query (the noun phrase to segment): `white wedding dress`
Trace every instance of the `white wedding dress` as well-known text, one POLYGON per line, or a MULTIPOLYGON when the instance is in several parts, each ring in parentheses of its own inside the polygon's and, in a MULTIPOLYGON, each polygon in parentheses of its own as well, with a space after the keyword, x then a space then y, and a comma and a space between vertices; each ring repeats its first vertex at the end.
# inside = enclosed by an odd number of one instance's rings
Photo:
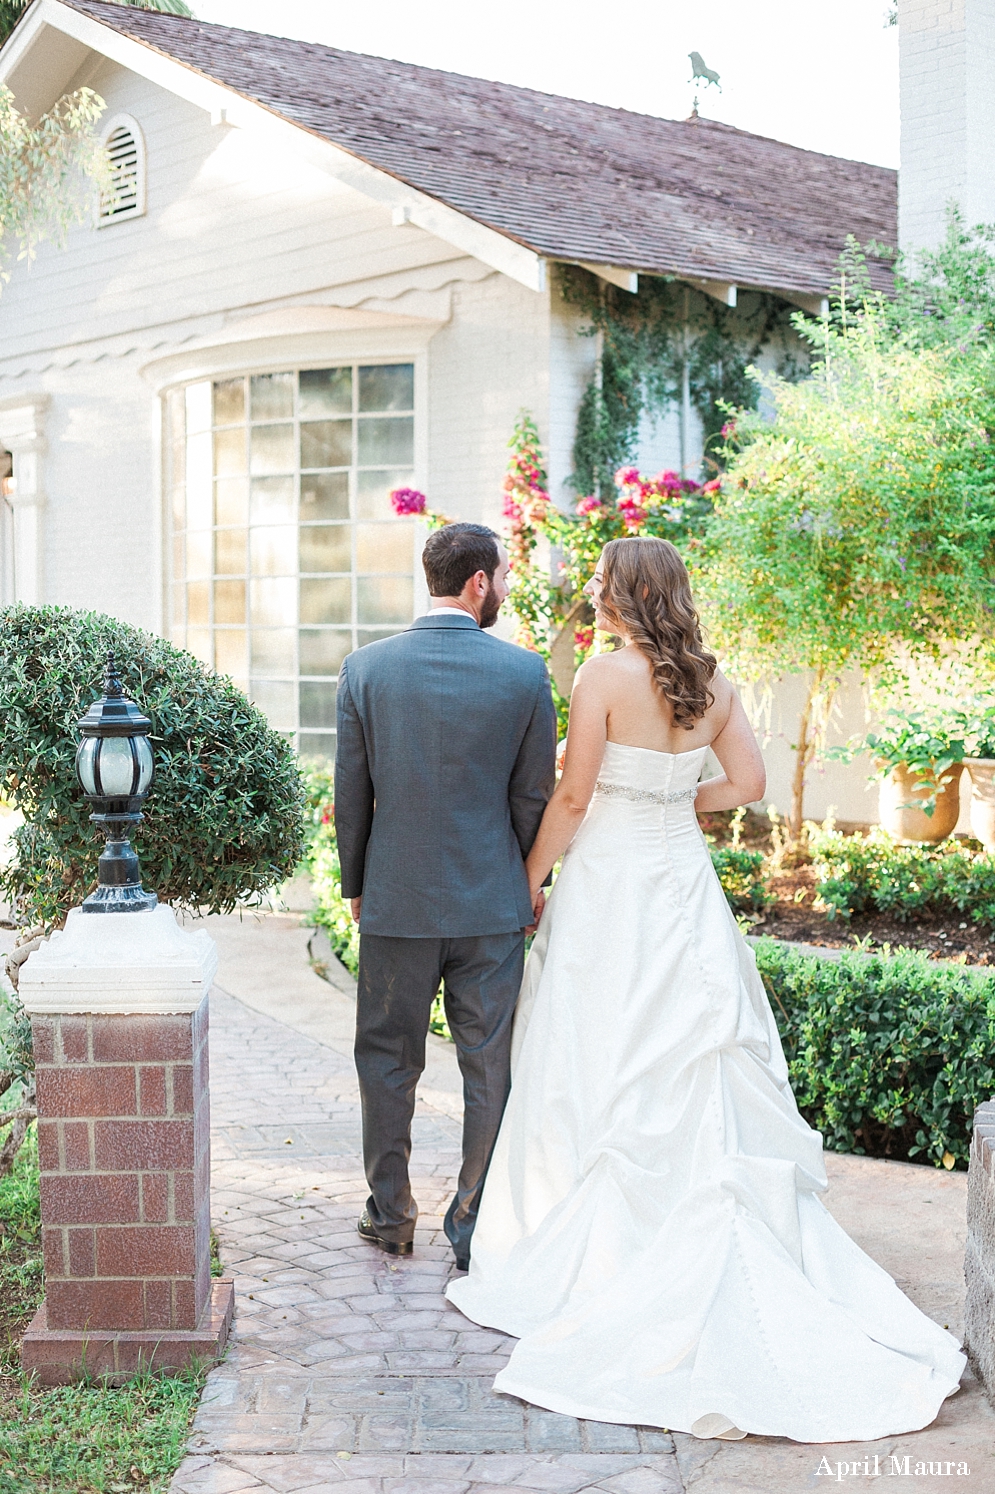
POLYGON ((965 1361, 953 1337, 921 1313, 833 1219, 819 1198, 826 1186, 821 1139, 797 1113, 775 1023, 753 958, 728 908, 695 817, 693 799, 706 748, 672 754, 609 743, 590 810, 565 856, 528 961, 516 1022, 511 1095, 485 1186, 468 1276, 452 1281, 446 1294, 467 1317, 520 1339, 494 1388, 551 1410, 600 1421, 660 1426, 712 1437, 738 1430, 811 1442, 868 1440, 924 1427, 958 1385, 965 1361))

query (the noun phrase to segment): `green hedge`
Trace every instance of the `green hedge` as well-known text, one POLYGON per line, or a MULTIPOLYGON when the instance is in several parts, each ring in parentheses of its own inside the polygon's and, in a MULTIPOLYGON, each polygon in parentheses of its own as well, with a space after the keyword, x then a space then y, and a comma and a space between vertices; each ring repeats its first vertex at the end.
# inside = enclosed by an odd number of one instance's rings
POLYGON ((733 846, 710 846, 711 860, 729 904, 735 912, 760 912, 775 899, 767 885, 764 853, 758 850, 752 851, 733 846))
POLYGON ((358 974, 359 940, 358 926, 354 923, 348 906, 342 897, 340 883, 340 867, 333 825, 329 819, 322 827, 312 843, 308 864, 313 881, 315 896, 315 908, 312 916, 316 925, 326 931, 335 954, 353 975, 358 974))
POLYGON ((798 1105, 808 1122, 822 1132, 829 1150, 966 1166, 976 1105, 995 1094, 995 975, 932 962, 921 953, 903 950, 884 957, 845 953, 839 960, 803 955, 776 941, 763 938, 755 946, 757 961, 779 1026, 798 1105))
POLYGON ((985 926, 995 926, 995 856, 971 851, 961 843, 950 839, 937 846, 899 845, 880 829, 848 836, 834 830, 812 829, 809 844, 816 872, 818 895, 830 919, 870 911, 888 912, 902 922, 922 913, 951 914, 955 912, 985 926))
POLYGON ((12 836, 13 857, 0 875, 0 890, 26 922, 58 923, 94 886, 100 844, 73 770, 79 718, 101 693, 104 657, 113 648, 124 690, 152 717, 156 774, 135 839, 145 887, 167 902, 224 912, 289 877, 301 855, 303 793, 293 748, 235 686, 171 643, 107 616, 65 608, 17 606, 0 611, 0 791, 24 814, 24 823, 12 836))

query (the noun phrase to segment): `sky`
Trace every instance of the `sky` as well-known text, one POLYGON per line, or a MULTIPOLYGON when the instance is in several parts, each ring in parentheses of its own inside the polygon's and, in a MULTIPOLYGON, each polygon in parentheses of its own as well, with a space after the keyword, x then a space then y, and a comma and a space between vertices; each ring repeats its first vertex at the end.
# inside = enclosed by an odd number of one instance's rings
POLYGON ((337 0, 191 0, 198 18, 298 38, 672 118, 687 117, 695 95, 688 54, 695 50, 720 77, 720 86, 698 87, 700 115, 810 149, 887 166, 899 165, 898 28, 886 26, 888 0, 615 0, 433 0, 377 0, 374 4, 337 0))

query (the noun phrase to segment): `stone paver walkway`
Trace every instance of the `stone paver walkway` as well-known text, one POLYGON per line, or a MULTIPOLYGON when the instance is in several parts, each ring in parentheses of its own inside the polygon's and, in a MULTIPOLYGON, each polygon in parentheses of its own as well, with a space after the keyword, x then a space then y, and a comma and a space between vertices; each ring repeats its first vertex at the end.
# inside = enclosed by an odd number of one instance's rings
MULTIPOLYGON (((731 1445, 648 1429, 585 1422, 539 1410, 491 1391, 492 1378, 511 1352, 512 1340, 469 1323, 442 1296, 454 1264, 440 1225, 459 1160, 459 1079, 451 1047, 434 1040, 415 1121, 412 1176, 421 1211, 413 1259, 394 1261, 358 1240, 354 1224, 367 1195, 360 1158, 357 1084, 351 1058, 352 1008, 347 977, 335 971, 340 992, 317 978, 305 963, 306 934, 292 918, 210 919, 222 962, 212 1004, 213 1209, 224 1261, 236 1279, 237 1303, 234 1337, 226 1360, 212 1371, 173 1494, 331 1494, 476 1494, 517 1489, 573 1494, 594 1488, 621 1494, 724 1494, 729 1491, 776 1493, 825 1487, 819 1460, 852 1462, 897 1451, 916 1459, 967 1459, 972 1472, 956 1486, 980 1494, 995 1489, 995 1417, 971 1379, 928 1431, 875 1444, 815 1448, 762 1437, 731 1445)), ((831 1157, 834 1208, 848 1228, 935 1317, 958 1327, 964 1178, 912 1167, 831 1157)), ((917 1494, 950 1487, 947 1477, 912 1476, 917 1494)))

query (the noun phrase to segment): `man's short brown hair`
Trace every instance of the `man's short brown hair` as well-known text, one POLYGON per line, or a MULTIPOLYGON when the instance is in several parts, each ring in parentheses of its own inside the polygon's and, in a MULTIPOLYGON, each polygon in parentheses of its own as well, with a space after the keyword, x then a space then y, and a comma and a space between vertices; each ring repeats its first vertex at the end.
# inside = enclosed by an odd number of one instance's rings
POLYGON ((458 597, 468 580, 479 571, 484 571, 492 581, 499 563, 498 535, 485 525, 460 522, 447 525, 431 534, 424 547, 422 559, 429 592, 432 597, 458 597))

